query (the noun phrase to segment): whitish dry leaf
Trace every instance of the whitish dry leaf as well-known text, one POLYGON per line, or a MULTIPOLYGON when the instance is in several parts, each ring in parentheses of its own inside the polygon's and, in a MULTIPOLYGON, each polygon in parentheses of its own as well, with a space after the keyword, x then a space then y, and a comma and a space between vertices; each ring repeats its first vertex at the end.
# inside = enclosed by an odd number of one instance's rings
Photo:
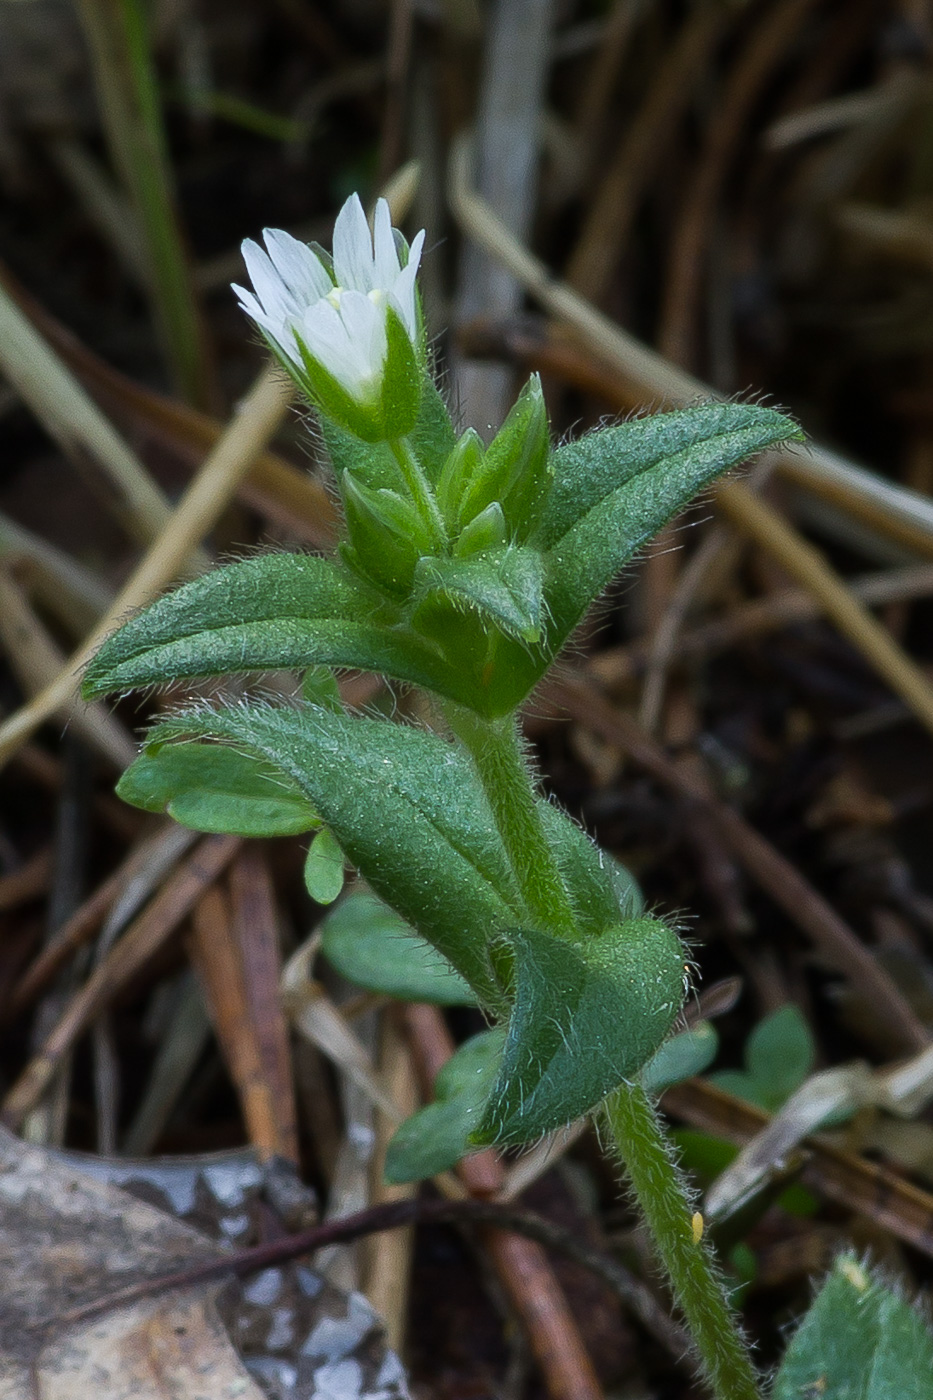
POLYGON ((313 1221, 314 1198, 285 1162, 259 1164, 251 1152, 137 1161, 50 1153, 28 1147, 0 1130, 0 1400, 263 1400, 409 1400, 404 1371, 396 1355, 387 1347, 382 1322, 360 1294, 347 1294, 298 1261, 229 1283, 212 1304, 217 1285, 166 1295, 68 1327, 64 1313, 129 1284, 184 1268, 229 1246, 244 1247, 257 1243, 271 1212, 284 1229, 302 1229, 313 1221))
POLYGON ((262 1394, 241 1364, 212 1306, 217 1285, 149 1300, 72 1325, 58 1321, 71 1310, 132 1283, 190 1265, 215 1254, 217 1246, 176 1220, 103 1182, 69 1169, 41 1149, 29 1147, 5 1132, 0 1135, 0 1272, 3 1300, 0 1310, 0 1397, 4 1400, 207 1400, 262 1400, 262 1394))

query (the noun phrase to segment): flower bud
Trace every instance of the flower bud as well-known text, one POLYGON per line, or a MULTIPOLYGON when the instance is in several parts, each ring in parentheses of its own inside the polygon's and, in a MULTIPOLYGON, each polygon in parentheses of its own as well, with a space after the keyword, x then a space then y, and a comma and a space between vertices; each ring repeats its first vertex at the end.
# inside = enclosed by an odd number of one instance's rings
POLYGON ((340 546, 344 558, 356 571, 389 592, 403 596, 410 590, 418 560, 433 549, 424 524, 413 503, 392 490, 369 488, 345 470, 341 482, 350 543, 340 546))
POLYGON ((521 543, 528 537, 542 513, 551 486, 550 449, 547 415, 539 375, 532 375, 465 489, 460 503, 459 522, 461 529, 494 501, 500 501, 511 539, 521 543))
POLYGON ((265 252, 251 240, 244 241, 243 253, 254 291, 234 285, 243 309, 251 316, 278 359, 320 412, 366 442, 376 442, 405 435, 415 424, 421 397, 425 355, 425 341, 415 280, 425 235, 419 232, 410 250, 391 225, 387 202, 378 200, 372 236, 359 197, 354 194, 344 205, 335 222, 333 259, 279 230, 264 230, 265 252))

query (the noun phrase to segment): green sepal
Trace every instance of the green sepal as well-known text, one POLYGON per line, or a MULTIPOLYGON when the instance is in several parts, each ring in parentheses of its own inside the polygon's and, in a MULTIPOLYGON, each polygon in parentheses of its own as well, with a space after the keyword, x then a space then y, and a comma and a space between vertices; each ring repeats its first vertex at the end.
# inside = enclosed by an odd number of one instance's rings
POLYGON ((345 877, 343 852, 330 832, 324 827, 314 838, 308 851, 304 867, 304 880, 307 891, 314 901, 325 906, 334 902, 342 891, 345 877))
POLYGON ((299 787, 259 757, 218 744, 192 743, 147 748, 122 775, 115 791, 125 802, 150 812, 167 814, 183 825, 202 832, 260 838, 298 835, 320 826, 320 819, 299 787))
POLYGON ((443 1066, 435 1081, 435 1101, 412 1115, 401 1124, 388 1145, 384 1170, 385 1180, 391 1184, 422 1180, 454 1167, 461 1159, 477 1149, 470 1141, 472 1131, 480 1120, 501 1060, 503 1038, 501 1029, 493 1029, 478 1034, 465 1042, 443 1066))
POLYGON ((933 1393, 933 1335, 925 1318, 887 1283, 877 1280, 853 1253, 845 1253, 835 1261, 832 1272, 792 1338, 771 1390, 772 1400, 881 1400, 929 1400, 933 1393))
POLYGON ((436 491, 438 505, 450 533, 456 535, 460 526, 460 504, 468 484, 479 470, 484 456, 484 443, 474 428, 467 428, 449 452, 438 480, 436 491))
MULTIPOLYGON (((344 471, 351 471, 358 480, 373 488, 385 487, 397 489, 400 483, 399 468, 390 447, 384 442, 363 442, 336 423, 322 418, 321 425, 322 436, 338 481, 344 471)), ((418 416, 409 436, 411 446, 429 481, 436 482, 455 443, 455 435, 449 413, 431 375, 422 371, 418 416)))
POLYGON ((500 931, 515 923, 521 902, 504 849, 473 766, 465 753, 435 734, 389 722, 302 705, 278 708, 246 704, 213 710, 199 709, 157 726, 148 747, 190 737, 212 737, 261 758, 302 792, 346 855, 377 893, 442 954, 470 984, 480 1002, 497 1012, 507 1009, 507 996, 495 973, 490 950, 500 931))
POLYGON ((382 405, 378 396, 364 400, 353 396, 344 387, 308 350, 297 329, 293 334, 302 358, 302 368, 298 370, 289 356, 286 366, 296 383, 320 414, 338 424, 355 438, 370 443, 384 441, 386 437, 382 405))
POLYGON ((389 304, 386 317, 387 350, 381 390, 382 430, 384 438, 390 440, 405 436, 411 432, 417 422, 425 373, 423 351, 411 343, 408 332, 396 310, 389 304))
POLYGON ((344 472, 341 487, 349 536, 350 547, 342 546, 341 552, 348 563, 377 585, 403 598, 409 593, 419 558, 433 547, 412 500, 386 488, 373 489, 356 480, 350 472, 344 472))
POLYGON ((536 929, 511 929, 505 934, 514 957, 514 1001, 500 1071, 481 1123, 471 1138, 475 1145, 528 1142, 595 1108, 612 1089, 638 1072, 664 1041, 682 1005, 685 992, 683 948, 675 932, 659 920, 645 916, 610 928, 577 944, 536 929))
POLYGON ((454 543, 454 555, 459 558, 464 558, 487 551, 504 548, 508 541, 508 532, 504 513, 499 502, 494 501, 475 517, 462 531, 454 543))
POLYGON ((550 447, 547 414, 539 375, 533 373, 467 484, 459 505, 459 525, 461 530, 493 501, 500 501, 513 541, 520 543, 526 539, 540 518, 551 486, 552 470, 549 463, 550 447))
POLYGON ((367 890, 358 886, 349 892, 319 925, 322 951, 333 968, 349 981, 366 990, 404 1000, 448 1006, 476 1005, 475 996, 465 981, 438 952, 385 903, 367 890))
POLYGON ((430 557, 420 558, 415 572, 413 589, 414 605, 412 620, 415 629, 442 645, 449 640, 450 614, 471 610, 479 615, 485 633, 492 626, 523 642, 533 643, 539 640, 544 626, 543 577, 541 558, 534 550, 506 547, 463 559, 430 557))

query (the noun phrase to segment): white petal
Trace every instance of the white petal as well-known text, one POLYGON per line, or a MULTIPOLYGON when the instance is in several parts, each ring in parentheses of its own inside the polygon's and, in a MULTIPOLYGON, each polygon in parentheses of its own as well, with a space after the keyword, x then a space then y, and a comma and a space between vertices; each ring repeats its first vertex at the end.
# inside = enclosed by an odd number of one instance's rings
POLYGON ((333 254, 336 279, 341 287, 367 292, 375 288, 372 240, 364 211, 358 195, 354 193, 344 204, 338 214, 335 224, 333 244, 333 254))
POLYGON ((301 305, 307 305, 328 293, 332 288, 331 278, 310 247, 282 229, 264 229, 264 238, 269 255, 277 273, 301 305))
POLYGON ((410 262, 396 280, 389 299, 399 314, 413 343, 417 340, 418 332, 415 292, 417 265, 410 262))
POLYGON ((351 292, 341 295, 339 311, 329 300, 321 300, 305 312, 298 330, 309 352, 353 397, 363 397, 372 392, 374 379, 381 368, 381 359, 374 365, 371 349, 381 315, 364 294, 351 292), (369 311, 365 307, 353 303, 368 303, 369 311))
POLYGON ((293 298, 277 272, 268 256, 254 241, 246 239, 241 246, 242 255, 257 298, 267 314, 283 320, 297 309, 293 298))
POLYGON ((399 273, 400 265, 392 229, 389 207, 385 199, 381 198, 377 201, 374 218, 374 258, 375 286, 388 290, 399 273))

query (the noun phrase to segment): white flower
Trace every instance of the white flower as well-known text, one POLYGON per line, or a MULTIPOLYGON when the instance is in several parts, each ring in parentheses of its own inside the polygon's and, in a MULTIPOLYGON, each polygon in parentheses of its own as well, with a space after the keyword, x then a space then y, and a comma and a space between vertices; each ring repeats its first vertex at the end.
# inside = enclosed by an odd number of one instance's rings
POLYGON ((415 283, 424 240, 423 229, 415 239, 403 268, 386 200, 377 201, 372 236, 358 194, 353 194, 338 213, 334 231, 332 272, 311 248, 280 229, 264 230, 265 252, 252 240, 243 241, 242 250, 254 291, 233 285, 243 309, 257 324, 301 382, 309 368, 308 359, 317 364, 357 403, 372 405, 381 398, 389 349, 387 326, 390 309, 395 312, 417 356, 420 335, 415 283))

